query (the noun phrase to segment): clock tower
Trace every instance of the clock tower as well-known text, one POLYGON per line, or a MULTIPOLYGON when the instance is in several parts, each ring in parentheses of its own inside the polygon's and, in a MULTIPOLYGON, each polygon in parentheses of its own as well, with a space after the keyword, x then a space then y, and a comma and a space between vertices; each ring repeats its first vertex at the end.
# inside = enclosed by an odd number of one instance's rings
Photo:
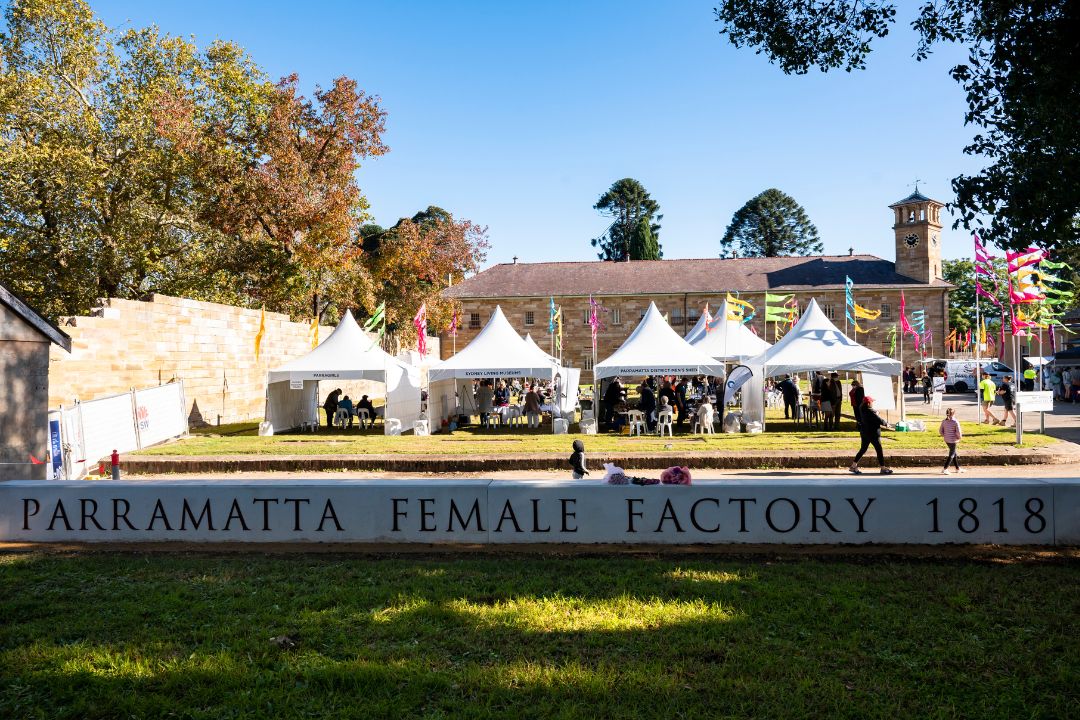
POLYGON ((897 273, 927 284, 942 276, 941 257, 941 221, 940 214, 945 204, 929 198, 920 193, 916 184, 915 191, 907 197, 889 206, 894 212, 895 254, 895 266, 897 273))

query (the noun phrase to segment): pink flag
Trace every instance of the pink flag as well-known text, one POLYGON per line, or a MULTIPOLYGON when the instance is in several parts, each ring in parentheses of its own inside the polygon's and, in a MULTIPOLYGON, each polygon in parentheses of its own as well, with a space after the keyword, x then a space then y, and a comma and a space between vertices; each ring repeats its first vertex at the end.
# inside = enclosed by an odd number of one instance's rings
POLYGON ((456 336, 458 328, 458 314, 456 310, 453 312, 451 324, 449 330, 449 334, 452 336, 456 336))
POLYGON ((426 355, 426 334, 427 330, 426 307, 426 302, 421 306, 413 320, 414 325, 417 331, 417 350, 422 355, 426 355))
POLYGON ((1043 250, 1034 247, 1030 247, 1025 251, 1016 252, 1010 251, 1006 251, 1006 258, 1008 262, 1008 269, 1011 274, 1023 267, 1037 263, 1046 255, 1043 250))
POLYGON ((987 298, 995 304, 1000 306, 1001 302, 997 299, 995 295, 988 292, 983 288, 980 281, 976 279, 976 294, 987 298))
POLYGON ((913 336, 915 350, 918 351, 920 339, 919 333, 911 326, 906 316, 906 299, 902 290, 900 305, 900 324, 902 332, 913 336))

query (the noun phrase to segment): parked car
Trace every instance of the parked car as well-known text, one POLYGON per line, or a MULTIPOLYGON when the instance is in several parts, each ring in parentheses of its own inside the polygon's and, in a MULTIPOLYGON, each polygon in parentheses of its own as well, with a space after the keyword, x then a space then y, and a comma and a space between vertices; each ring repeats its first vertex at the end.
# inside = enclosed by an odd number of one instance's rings
MULTIPOLYGON (((972 359, 961 360, 947 359, 929 361, 926 371, 933 377, 943 377, 945 381, 945 391, 963 393, 976 390, 977 383, 975 378, 976 362, 972 359)), ((1015 375, 1011 368, 997 361, 987 360, 981 363, 982 374, 990 377, 999 386, 1006 375, 1015 375)))

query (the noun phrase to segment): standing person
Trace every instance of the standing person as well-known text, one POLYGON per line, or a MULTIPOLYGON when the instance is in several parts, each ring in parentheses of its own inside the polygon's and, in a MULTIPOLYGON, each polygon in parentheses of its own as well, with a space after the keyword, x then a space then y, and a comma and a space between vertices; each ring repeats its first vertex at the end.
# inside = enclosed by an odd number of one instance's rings
POLYGON ((785 418, 789 418, 789 409, 791 419, 798 419, 798 410, 799 390, 790 375, 785 375, 778 387, 781 391, 784 403, 785 418))
POLYGON ((1027 368, 1023 372, 1023 376, 1022 389, 1026 391, 1033 391, 1035 388, 1035 382, 1037 373, 1033 365, 1029 363, 1027 368))
POLYGON ((323 409, 326 411, 327 424, 327 428, 331 428, 332 426, 334 416, 338 407, 339 399, 342 393, 341 389, 337 388, 328 395, 323 405, 323 409))
POLYGON ((837 373, 833 372, 825 386, 825 399, 829 400, 832 408, 831 413, 831 425, 832 429, 838 431, 840 427, 840 423, 843 393, 843 387, 837 373))
POLYGON ((892 469, 884 465, 884 456, 880 440, 880 432, 882 427, 887 427, 887 423, 879 416, 873 408, 874 398, 867 396, 863 398, 863 404, 859 414, 861 422, 860 432, 861 446, 848 471, 854 474, 863 474, 857 465, 871 444, 875 449, 880 470, 880 474, 893 474, 892 469))
POLYGON ((1006 426, 1009 418, 1011 415, 1015 427, 1017 420, 1013 407, 1014 403, 1015 393, 1012 383, 1012 375, 1006 375, 1002 384, 997 390, 997 394, 1001 396, 1004 408, 1003 418, 997 423, 1002 426, 1006 426))
POLYGON ((601 425, 606 427, 611 425, 616 405, 622 400, 622 387, 620 377, 615 377, 611 383, 607 386, 603 396, 603 411, 600 419, 601 425))
POLYGON ((863 402, 862 402, 865 397, 865 390, 858 380, 853 380, 851 389, 848 394, 853 410, 857 429, 861 430, 860 414, 863 402))
POLYGON ((656 400, 655 395, 647 382, 642 382, 638 392, 640 397, 638 407, 644 415, 647 426, 650 432, 655 430, 656 421, 654 416, 654 412, 656 408, 656 400))
POLYGON ((942 474, 950 474, 949 465, 951 461, 954 465, 957 473, 963 473, 958 461, 957 446, 962 437, 962 431, 959 423, 954 417, 954 409, 951 407, 946 410, 946 415, 939 427, 939 432, 949 450, 949 454, 946 459, 942 474))
POLYGON ((583 442, 579 439, 573 441, 572 446, 573 452, 569 459, 572 470, 572 479, 583 479, 585 475, 589 474, 586 465, 586 461, 585 450, 583 442))
POLYGON ((675 406, 677 414, 676 424, 681 425, 685 422, 687 414, 687 403, 686 398, 687 386, 687 382, 686 378, 680 378, 677 382, 674 388, 675 396, 675 406))
POLYGON ((931 400, 932 386, 932 377, 928 374, 924 374, 921 381, 924 400, 924 404, 930 404, 931 400))
POLYGON ((980 395, 983 412, 984 422, 993 425, 998 424, 998 419, 993 413, 991 409, 993 405, 997 388, 994 382, 989 375, 984 375, 978 386, 978 391, 980 395))
POLYGON ((541 404, 534 384, 531 384, 525 396, 523 405, 523 409, 527 418, 529 428, 534 428, 539 427, 541 415, 541 404))

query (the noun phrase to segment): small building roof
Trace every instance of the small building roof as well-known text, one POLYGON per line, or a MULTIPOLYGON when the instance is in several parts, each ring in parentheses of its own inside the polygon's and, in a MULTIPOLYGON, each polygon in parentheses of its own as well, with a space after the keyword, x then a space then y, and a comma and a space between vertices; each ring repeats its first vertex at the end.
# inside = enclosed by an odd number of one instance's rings
POLYGON ((930 198, 919 192, 917 186, 915 190, 912 194, 905 198, 896 202, 889 206, 891 208, 903 205, 920 202, 933 202, 943 205, 945 204, 931 198, 930 198))
POLYGON ((785 291, 815 291, 845 288, 845 277, 851 277, 859 288, 951 288, 951 284, 939 279, 927 284, 897 273, 893 262, 865 255, 685 259, 620 262, 600 261, 497 264, 445 290, 445 296, 452 298, 486 298, 609 295, 644 295, 682 293, 713 294, 727 290, 746 292, 785 291))
POLYGON ((0 301, 22 319, 52 342, 60 346, 67 352, 71 352, 71 338, 54 324, 40 315, 24 301, 16 295, 8 288, 0 283, 0 301))

